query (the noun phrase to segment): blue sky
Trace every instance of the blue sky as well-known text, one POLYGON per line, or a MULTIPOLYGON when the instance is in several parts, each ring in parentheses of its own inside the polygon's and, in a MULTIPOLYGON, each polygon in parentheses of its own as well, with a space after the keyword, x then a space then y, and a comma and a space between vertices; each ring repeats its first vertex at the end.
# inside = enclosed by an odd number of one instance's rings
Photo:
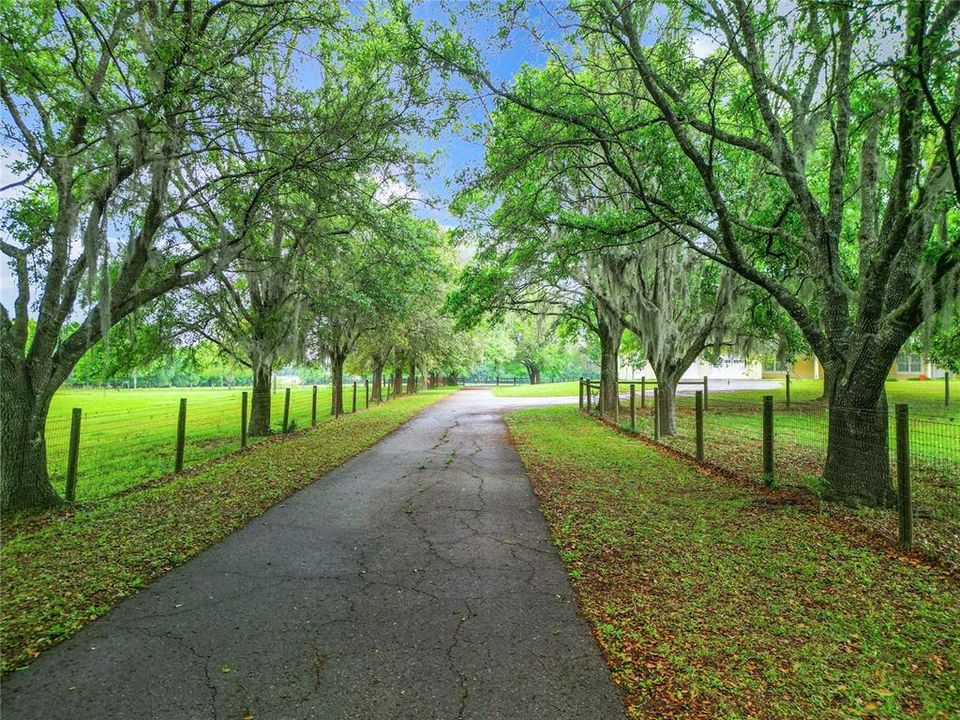
MULTIPOLYGON (((513 32, 505 43, 495 39, 496 23, 490 19, 468 12, 468 3, 461 0, 426 0, 415 7, 415 16, 427 22, 434 21, 449 24, 453 14, 457 28, 484 49, 484 54, 491 77, 498 82, 507 84, 524 64, 542 66, 546 61, 546 55, 533 39, 524 32, 513 32)), ((420 205, 417 214, 434 219, 446 226, 456 225, 456 221, 450 216, 446 206, 456 188, 456 175, 465 169, 482 165, 484 151, 481 141, 468 137, 468 133, 458 133, 451 130, 444 133, 437 142, 420 140, 420 147, 428 151, 440 151, 431 177, 421 176, 417 182, 425 196, 439 200, 438 207, 432 208, 420 205)), ((552 28, 553 22, 542 8, 554 5, 559 9, 565 3, 553 2, 531 3, 531 15, 542 23, 545 28, 552 28)), ((467 116, 463 118, 465 123, 482 122, 486 112, 483 102, 476 100, 467 107, 467 116)), ((466 85, 459 82, 459 87, 466 89, 466 85)), ((490 2, 491 9, 496 3, 490 2)), ((488 97, 487 106, 492 102, 488 97)))

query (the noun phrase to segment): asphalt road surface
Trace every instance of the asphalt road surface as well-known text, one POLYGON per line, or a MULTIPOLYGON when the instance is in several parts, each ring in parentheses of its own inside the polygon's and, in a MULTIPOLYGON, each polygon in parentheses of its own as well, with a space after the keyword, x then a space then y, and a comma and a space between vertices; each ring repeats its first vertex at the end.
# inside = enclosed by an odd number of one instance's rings
POLYGON ((495 398, 486 390, 463 390, 431 407, 388 438, 253 521, 217 545, 163 577, 2 683, 3 720, 194 718, 434 719, 513 718, 528 720, 624 718, 623 704, 585 622, 577 616, 570 586, 501 417, 503 408, 536 403, 536 399, 495 398))

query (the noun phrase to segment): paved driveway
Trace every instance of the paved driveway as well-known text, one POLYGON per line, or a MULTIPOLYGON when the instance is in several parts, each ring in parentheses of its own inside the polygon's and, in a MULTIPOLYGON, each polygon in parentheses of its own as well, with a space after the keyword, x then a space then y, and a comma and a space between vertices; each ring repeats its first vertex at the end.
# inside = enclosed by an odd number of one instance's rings
POLYGON ((159 580, 4 682, 2 715, 6 719, 187 718, 446 719, 466 718, 578 719, 624 718, 623 706, 585 622, 577 616, 570 587, 500 415, 503 408, 535 404, 537 399, 495 398, 486 390, 463 390, 433 406, 385 440, 255 520, 219 544, 159 580))

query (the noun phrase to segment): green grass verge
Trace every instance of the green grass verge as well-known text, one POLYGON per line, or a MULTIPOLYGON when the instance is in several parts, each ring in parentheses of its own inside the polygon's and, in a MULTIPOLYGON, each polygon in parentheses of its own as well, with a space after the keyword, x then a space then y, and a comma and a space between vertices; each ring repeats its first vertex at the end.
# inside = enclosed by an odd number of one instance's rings
POLYGON ((425 390, 338 420, 327 419, 313 429, 257 446, 209 465, 97 503, 50 511, 36 516, 4 519, 4 543, 0 552, 0 652, 4 672, 24 666, 41 651, 76 632, 84 624, 106 613, 112 606, 141 587, 220 540, 283 499, 374 444, 423 409, 454 389, 425 390))
MULTIPOLYGON (((910 412, 910 441, 912 492, 916 512, 915 541, 923 551, 960 567, 960 418, 910 412)), ((709 410, 704 415, 704 457, 707 462, 757 483, 765 481, 762 466, 762 419, 760 398, 731 399, 730 394, 711 393, 709 410)), ((828 415, 821 405, 794 405, 790 410, 781 402, 774 405, 774 475, 777 486, 800 487, 818 496, 824 487, 822 475, 827 453, 828 415)), ((695 415, 693 397, 678 397, 676 436, 661 436, 661 443, 693 457, 696 449, 695 415)), ((897 518, 894 512, 864 508, 858 512, 858 521, 886 537, 897 538, 897 518)), ((637 410, 636 432, 649 438, 654 436, 652 405, 648 398, 647 408, 637 410)), ((894 414, 889 414, 889 448, 892 472, 896 471, 894 414)), ((629 406, 624 402, 618 422, 627 430, 630 425, 629 406)), ((851 466, 860 461, 858 451, 848 453, 851 466)))
POLYGON ((625 691, 631 717, 714 718, 944 718, 960 713, 960 592, 955 582, 937 571, 861 544, 803 503, 787 504, 788 496, 717 480, 566 407, 511 412, 507 420, 583 609, 603 650, 616 683, 625 691))
MULTIPOLYGON (((726 381, 718 380, 711 385, 709 408, 704 419, 706 461, 758 482, 762 480, 761 404, 763 395, 772 394, 775 400, 775 469, 778 484, 800 486, 819 494, 823 484, 821 475, 826 457, 828 424, 824 404, 810 404, 822 394, 822 381, 803 380, 791 382, 792 410, 786 409, 783 382, 775 389, 725 391, 726 381)), ((943 380, 918 381, 899 380, 886 382, 892 456, 895 433, 894 404, 907 403, 910 407, 910 444, 914 486, 914 500, 923 515, 917 527, 917 539, 923 550, 960 564, 960 399, 960 381, 951 381, 953 404, 944 407, 943 380)), ((687 394, 677 398, 677 436, 663 436, 662 442, 690 455, 695 451, 694 398, 687 394)), ((493 389, 497 395, 558 396, 578 396, 578 382, 499 388, 493 389)), ((648 389, 646 407, 641 407, 640 388, 636 386, 637 432, 652 438, 652 389, 648 389)), ((896 533, 896 523, 887 512, 863 518, 872 528, 884 534, 896 533)), ((628 385, 622 384, 620 424, 629 426, 628 385)), ((851 453, 851 462, 857 462, 857 453, 851 453)))
MULTIPOLYGON (((180 397, 187 398, 187 415, 184 466, 188 468, 240 449, 241 388, 172 388, 125 390, 66 388, 55 394, 47 424, 48 466, 53 485, 62 495, 65 483, 71 409, 78 406, 82 411, 77 490, 77 501, 84 502, 101 499, 172 471, 174 463, 176 431, 180 397)), ((289 423, 295 427, 308 427, 311 419, 312 386, 291 387, 289 423)), ((271 427, 276 432, 281 432, 284 406, 284 388, 279 388, 271 397, 271 427)), ((331 386, 319 386, 317 406, 319 419, 327 417, 331 400, 331 386)), ((350 411, 351 397, 349 387, 345 392, 345 406, 350 411)), ((364 397, 361 383, 357 402, 362 407, 364 397)), ((263 439, 250 437, 251 444, 263 439)))

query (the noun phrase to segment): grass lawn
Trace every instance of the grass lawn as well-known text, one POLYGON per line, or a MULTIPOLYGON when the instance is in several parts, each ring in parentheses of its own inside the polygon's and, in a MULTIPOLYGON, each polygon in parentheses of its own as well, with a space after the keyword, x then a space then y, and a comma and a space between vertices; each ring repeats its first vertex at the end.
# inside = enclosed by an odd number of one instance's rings
MULTIPOLYGON (((240 449, 241 388, 164 388, 129 390, 92 389, 88 390, 64 389, 55 395, 47 425, 48 465, 54 487, 62 493, 64 489, 68 448, 71 408, 78 407, 83 410, 76 499, 81 502, 104 498, 153 478, 172 472, 174 464, 176 431, 180 397, 188 398, 184 466, 189 467, 240 449)), ((311 417, 312 387, 291 388, 290 421, 293 427, 308 427, 311 417)), ((281 431, 284 405, 284 388, 272 394, 271 413, 272 427, 277 433, 281 431)), ((331 398, 331 386, 320 386, 318 393, 318 419, 328 416, 331 398)), ((351 393, 345 389, 345 407, 350 411, 351 393)), ((358 406, 363 407, 363 385, 358 390, 358 406)), ((249 438, 251 444, 263 438, 249 438)))
POLYGON ((837 530, 832 518, 778 491, 763 491, 713 478, 566 407, 511 412, 508 423, 574 587, 584 616, 592 626, 618 685, 625 691, 631 717, 718 718, 953 718, 960 710, 960 591, 955 580, 917 562, 864 546, 837 530))
MULTIPOLYGON (((960 567, 960 416, 954 406, 938 415, 932 405, 935 399, 914 393, 919 411, 911 411, 910 436, 912 492, 918 515, 915 521, 915 535, 918 546, 926 552, 960 567)), ((704 455, 707 462, 758 483, 763 482, 761 390, 731 393, 711 393, 709 410, 704 415, 704 455)), ((801 487, 818 495, 823 487, 821 475, 827 451, 828 416, 820 405, 795 404, 790 410, 778 401, 774 414, 774 465, 776 484, 801 487)), ((695 416, 693 398, 686 396, 678 399, 676 436, 662 436, 661 442, 690 456, 695 454, 695 416)), ((895 512, 864 509, 857 513, 857 519, 885 537, 897 538, 897 525, 895 512)), ((654 435, 651 402, 645 409, 638 409, 637 432, 650 438, 654 435)), ((891 470, 896 471, 894 415, 889 415, 891 470)), ((629 428, 629 407, 624 403, 620 416, 620 425, 629 428)), ((858 453, 854 451, 849 454, 851 464, 858 461, 858 453)))
POLYGON ((577 398, 579 393, 579 380, 552 383, 543 383, 535 385, 524 385, 495 387, 491 390, 495 396, 504 397, 570 397, 577 398))
POLYGON ((416 414, 454 389, 427 390, 336 420, 325 417, 316 428, 268 441, 215 463, 154 482, 125 494, 33 516, 5 519, 0 554, 0 653, 4 672, 24 666, 44 649, 69 636, 86 623, 102 615, 123 598, 218 541, 281 500, 371 446, 416 414))
MULTIPOLYGON (((828 424, 824 406, 814 402, 822 393, 822 381, 792 381, 791 386, 792 409, 786 409, 783 384, 777 389, 727 391, 725 381, 715 380, 710 389, 709 408, 704 419, 706 461, 759 483, 763 480, 761 398, 769 393, 775 397, 775 472, 779 485, 798 486, 819 494, 822 484, 821 474, 826 457, 828 424)), ((891 466, 895 465, 895 424, 893 405, 904 402, 910 406, 910 443, 914 501, 920 513, 915 525, 917 543, 926 552, 960 566, 960 382, 951 381, 951 406, 943 407, 943 380, 919 381, 901 380, 886 382, 889 412, 891 466)), ((695 451, 695 427, 694 398, 690 395, 680 395, 677 402, 677 436, 663 436, 662 442, 691 456, 695 451)), ((498 395, 519 394, 550 396, 578 396, 578 382, 494 389, 498 395)), ((872 529, 886 536, 896 537, 896 518, 891 512, 863 510, 858 518, 872 529)), ((652 389, 648 390, 646 408, 641 407, 640 389, 637 385, 637 433, 653 437, 652 389)), ((629 426, 628 385, 622 384, 620 425, 629 426)), ((858 461, 854 451, 850 462, 858 461)))
MULTIPOLYGON (((891 413, 897 403, 907 403, 912 413, 951 417, 960 420, 960 380, 954 379, 950 382, 951 406, 944 407, 944 382, 941 378, 927 381, 909 380, 888 380, 885 384, 888 405, 891 413)), ((724 381, 719 380, 710 385, 711 394, 726 401, 736 400, 754 402, 759 405, 763 395, 773 394, 776 402, 783 402, 785 398, 785 383, 781 380, 779 389, 769 390, 740 390, 729 392, 722 392, 724 381)), ((822 380, 791 380, 791 400, 798 403, 816 401, 822 395, 822 380)))
MULTIPOLYGON (((951 405, 948 409, 944 407, 944 380, 923 381, 905 380, 888 381, 885 385, 890 409, 897 403, 909 403, 912 412, 953 417, 960 420, 960 379, 951 380, 951 405)), ((579 397, 579 381, 567 381, 534 385, 506 386, 491 389, 494 395, 502 397, 579 397)), ((785 397, 784 384, 781 380, 779 389, 726 391, 724 380, 714 380, 710 388, 713 395, 730 401, 734 400, 761 403, 763 395, 773 394, 778 402, 783 401, 785 397)), ((791 385, 791 399, 796 402, 808 402, 818 399, 822 392, 822 380, 792 380, 791 385)), ((621 393, 627 393, 629 388, 626 384, 621 384, 621 393)), ((639 394, 639 381, 637 381, 637 393, 639 394)))

